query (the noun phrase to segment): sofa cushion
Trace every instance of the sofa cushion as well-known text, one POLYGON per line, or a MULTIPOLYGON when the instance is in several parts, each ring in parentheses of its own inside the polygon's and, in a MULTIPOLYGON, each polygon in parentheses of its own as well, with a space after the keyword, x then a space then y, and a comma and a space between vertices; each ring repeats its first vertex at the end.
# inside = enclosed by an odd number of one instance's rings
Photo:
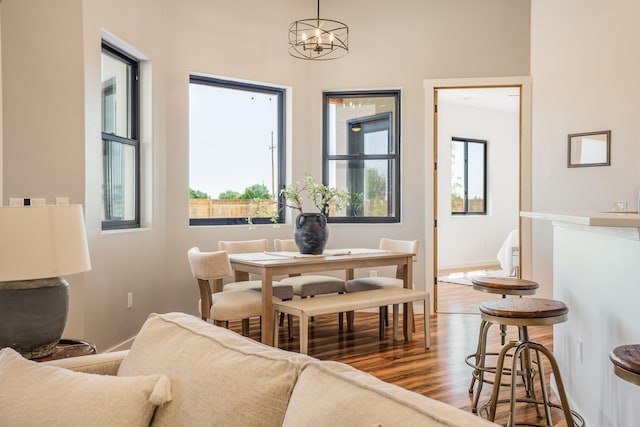
POLYGON ((48 366, 24 359, 20 354, 10 348, 0 350, 0 426, 114 426, 118 425, 135 426, 148 426, 157 405, 167 402, 171 397, 169 379, 163 375, 156 375, 122 378, 76 372, 53 366, 48 366))
POLYGON ((366 426, 415 425, 458 427, 463 426, 485 426, 494 425, 472 414, 380 380, 368 374, 339 362, 323 361, 305 365, 292 394, 282 427, 345 426, 361 425, 366 426))
POLYGON ((210 425, 275 426, 281 424, 294 385, 303 363, 312 358, 266 346, 228 330, 209 324, 196 317, 179 313, 151 314, 136 337, 128 354, 121 363, 118 375, 167 374, 172 382, 173 402, 157 410, 151 425, 164 426, 194 426, 210 425))

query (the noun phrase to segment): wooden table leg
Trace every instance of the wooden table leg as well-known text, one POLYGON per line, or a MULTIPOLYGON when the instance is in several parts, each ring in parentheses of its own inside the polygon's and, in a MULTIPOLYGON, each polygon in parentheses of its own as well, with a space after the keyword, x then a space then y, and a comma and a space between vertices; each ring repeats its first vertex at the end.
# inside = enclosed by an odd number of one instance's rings
MULTIPOLYGON (((354 311, 351 311, 347 312, 347 331, 349 332, 353 332, 354 316, 355 315, 354 311)), ((345 283, 350 280, 354 279, 354 269, 350 268, 352 269, 346 269, 345 272, 345 283)))
POLYGON ((300 354, 308 354, 308 316, 303 313, 300 316, 300 354))
MULTIPOLYGON (((413 303, 409 304, 405 303, 403 306, 403 328, 405 341, 410 341, 411 339, 414 326, 413 315, 414 317, 413 308, 413 303)), ((403 281, 403 285, 405 289, 411 289, 413 285, 413 256, 409 256, 404 267, 403 281)))
POLYGON ((268 268, 265 268, 262 275, 262 316, 261 343, 272 346, 274 342, 274 329, 269 325, 272 325, 274 321, 274 316, 272 302, 272 270, 268 268))
MULTIPOLYGON (((277 348, 279 345, 279 322, 277 321, 278 317, 278 312, 274 310, 273 315, 272 328, 273 332, 273 346, 277 348)), ((269 325, 263 325, 263 327, 267 327, 269 325)))

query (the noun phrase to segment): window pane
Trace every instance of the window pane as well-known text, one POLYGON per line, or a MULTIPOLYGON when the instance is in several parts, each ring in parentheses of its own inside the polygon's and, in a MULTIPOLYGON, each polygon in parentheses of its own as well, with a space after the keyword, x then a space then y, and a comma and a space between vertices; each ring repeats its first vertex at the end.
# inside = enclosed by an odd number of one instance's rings
POLYGON ((464 200, 465 171, 465 142, 453 140, 451 146, 451 212, 465 212, 464 200))
POLYGON ((102 74, 103 108, 102 131, 106 133, 111 133, 126 138, 133 138, 131 118, 132 114, 131 89, 132 70, 130 65, 103 52, 102 57, 102 74))
POLYGON ((274 199, 278 194, 280 170, 280 145, 279 124, 281 117, 279 93, 266 93, 262 90, 252 90, 250 85, 231 87, 191 82, 190 87, 189 103, 190 191, 190 218, 246 218, 251 214, 253 198, 274 199))
POLYGON ((334 216, 379 217, 395 217, 395 198, 393 190, 395 173, 394 169, 395 161, 391 160, 347 160, 329 162, 330 176, 329 185, 339 188, 349 188, 351 193, 351 205, 342 212, 336 212, 334 216))
MULTIPOLYGON (((327 114, 329 119, 328 136, 328 151, 330 155, 346 154, 353 151, 348 147, 349 134, 363 131, 363 124, 382 115, 393 118, 397 115, 395 110, 396 98, 391 96, 369 97, 337 97, 329 97, 327 114)), ((389 153, 394 153, 394 144, 389 146, 379 145, 374 146, 368 154, 389 153)))
POLYGON ((485 202, 484 198, 485 188, 485 184, 484 180, 485 174, 484 167, 485 163, 484 154, 485 145, 480 143, 468 142, 468 149, 468 212, 485 212, 485 202))
POLYGON ((451 214, 486 214, 486 147, 487 141, 481 140, 458 138, 453 138, 451 144, 451 214))
POLYGON ((364 133, 364 154, 385 154, 389 153, 390 146, 389 145, 389 133, 390 133, 388 129, 384 129, 382 130, 373 131, 364 133))
POLYGON ((136 150, 135 146, 130 145, 117 142, 104 140, 104 155, 103 159, 104 179, 104 221, 130 221, 136 219, 136 196, 135 192, 136 174, 136 150))

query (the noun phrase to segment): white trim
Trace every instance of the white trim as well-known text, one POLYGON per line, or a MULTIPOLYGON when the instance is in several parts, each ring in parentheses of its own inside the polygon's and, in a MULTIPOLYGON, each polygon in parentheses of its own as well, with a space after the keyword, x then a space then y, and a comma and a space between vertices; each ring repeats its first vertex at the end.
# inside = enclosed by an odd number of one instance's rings
POLYGON ((104 29, 101 29, 101 39, 114 46, 118 48, 123 50, 129 54, 133 56, 140 61, 148 61, 151 59, 138 49, 104 29))

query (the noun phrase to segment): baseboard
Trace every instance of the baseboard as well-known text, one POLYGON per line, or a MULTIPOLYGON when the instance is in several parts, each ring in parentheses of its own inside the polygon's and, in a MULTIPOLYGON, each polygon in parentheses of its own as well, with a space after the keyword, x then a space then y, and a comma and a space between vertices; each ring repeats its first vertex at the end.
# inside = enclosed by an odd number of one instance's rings
MULTIPOLYGON (((130 349, 133 342, 135 338, 135 336, 134 336, 115 346, 108 349, 103 352, 106 353, 130 349)), ((99 353, 103 353, 102 351, 99 353)))
POLYGON ((464 264, 441 266, 439 267, 437 275, 440 276, 444 276, 448 275, 452 273, 461 272, 465 272, 477 270, 500 270, 501 268, 500 263, 493 261, 487 261, 483 263, 480 262, 464 264))
MULTIPOLYGON (((591 426, 596 425, 591 422, 585 415, 583 411, 579 408, 577 406, 575 402, 572 398, 570 394, 566 393, 566 395, 571 410, 579 414, 584 420, 584 426, 591 426)), ((559 396, 554 374, 552 372, 550 375, 550 387, 552 391, 557 398, 559 396)), ((566 386, 564 391, 566 392, 566 386)))

